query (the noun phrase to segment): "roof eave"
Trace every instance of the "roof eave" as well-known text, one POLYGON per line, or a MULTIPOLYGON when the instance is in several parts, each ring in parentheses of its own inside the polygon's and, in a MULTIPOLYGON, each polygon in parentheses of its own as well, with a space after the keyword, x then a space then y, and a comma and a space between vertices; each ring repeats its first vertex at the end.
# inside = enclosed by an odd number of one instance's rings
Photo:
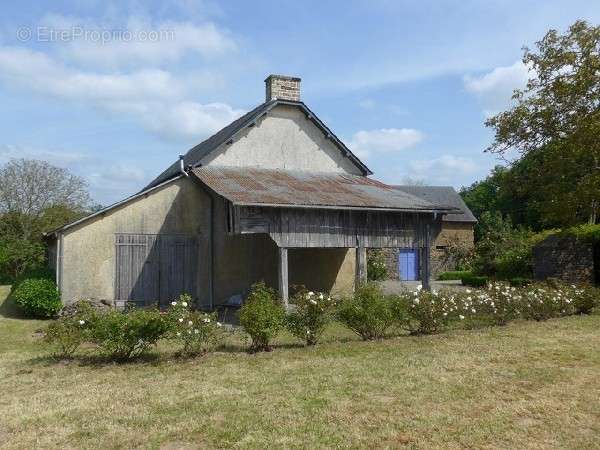
POLYGON ((375 207, 363 206, 359 206, 315 205, 293 204, 268 203, 250 202, 242 202, 230 200, 224 197, 235 206, 267 207, 272 208, 310 209, 346 210, 380 211, 397 212, 424 213, 451 214, 457 212, 457 209, 437 208, 424 209, 412 208, 375 207))

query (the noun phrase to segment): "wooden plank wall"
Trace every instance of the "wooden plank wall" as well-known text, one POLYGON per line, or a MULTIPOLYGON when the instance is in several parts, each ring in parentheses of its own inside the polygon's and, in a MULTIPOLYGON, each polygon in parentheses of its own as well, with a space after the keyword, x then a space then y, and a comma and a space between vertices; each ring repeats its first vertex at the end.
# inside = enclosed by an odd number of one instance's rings
POLYGON ((196 288, 198 273, 198 245, 196 237, 183 235, 122 234, 116 234, 115 239, 116 250, 115 277, 115 299, 119 302, 131 301, 141 306, 153 304, 157 302, 162 305, 176 298, 183 293, 196 294, 196 288))
POLYGON ((274 208, 248 207, 235 207, 233 232, 238 233, 268 233, 280 247, 312 247, 316 248, 339 247, 362 247, 373 248, 396 247, 417 248, 427 245, 427 224, 433 233, 438 234, 441 226, 441 215, 434 219, 433 214, 423 214, 386 211, 374 211, 274 208))

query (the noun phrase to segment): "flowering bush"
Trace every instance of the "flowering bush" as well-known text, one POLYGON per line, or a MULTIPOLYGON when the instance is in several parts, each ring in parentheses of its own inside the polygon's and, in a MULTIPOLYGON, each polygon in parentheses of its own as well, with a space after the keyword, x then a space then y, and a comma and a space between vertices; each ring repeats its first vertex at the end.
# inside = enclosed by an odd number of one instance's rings
POLYGON ((404 308, 395 306, 396 318, 400 325, 405 327, 413 334, 430 334, 438 331, 448 323, 451 314, 456 308, 454 297, 441 295, 435 291, 429 291, 423 290, 420 285, 413 293, 400 296, 399 303, 405 302, 404 308), (403 316, 398 313, 402 311, 403 316))
POLYGON ((91 331, 91 341, 97 345, 101 352, 115 360, 124 360, 136 357, 146 352, 170 331, 170 325, 166 317, 163 317, 157 309, 132 309, 128 311, 111 310, 97 314, 90 325, 91 331))
POLYGON ((393 324, 395 319, 389 299, 384 296, 380 288, 375 283, 367 283, 357 288, 353 296, 343 300, 338 309, 337 316, 342 323, 365 340, 379 339, 385 336, 386 332, 393 324))
POLYGON ((177 301, 173 301, 168 309, 167 316, 171 327, 170 334, 170 338, 181 344, 181 353, 184 355, 195 355, 204 353, 214 348, 218 341, 221 335, 221 323, 216 320, 217 318, 215 313, 205 313, 198 311, 192 311, 192 297, 184 293, 177 301))
POLYGON ((367 249, 367 271, 368 279, 372 281, 376 281, 385 280, 388 276, 388 272, 384 254, 381 249, 367 249))
POLYGON ((95 312, 89 302, 82 300, 70 306, 71 314, 62 316, 47 327, 44 333, 44 341, 51 346, 53 356, 60 358, 70 358, 80 346, 91 337, 91 327, 95 321, 95 312))
POLYGON ((330 296, 323 293, 315 293, 302 288, 290 300, 291 304, 295 306, 295 311, 290 312, 286 318, 286 323, 287 327, 292 334, 299 339, 304 341, 308 345, 315 345, 319 339, 326 326, 332 319, 335 302, 330 296))
POLYGON ((244 329, 250 336, 252 341, 251 350, 256 351, 271 351, 270 342, 279 332, 284 325, 285 317, 285 312, 274 290, 266 286, 263 281, 253 285, 252 290, 239 312, 240 323, 244 329))

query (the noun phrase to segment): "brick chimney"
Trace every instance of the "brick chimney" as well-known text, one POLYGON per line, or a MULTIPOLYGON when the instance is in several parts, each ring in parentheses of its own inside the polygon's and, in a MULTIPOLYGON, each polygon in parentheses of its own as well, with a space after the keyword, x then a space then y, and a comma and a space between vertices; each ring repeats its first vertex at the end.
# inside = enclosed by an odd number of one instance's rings
POLYGON ((266 102, 276 99, 295 101, 300 101, 300 84, 301 80, 300 78, 288 76, 271 74, 265 79, 266 87, 266 102))

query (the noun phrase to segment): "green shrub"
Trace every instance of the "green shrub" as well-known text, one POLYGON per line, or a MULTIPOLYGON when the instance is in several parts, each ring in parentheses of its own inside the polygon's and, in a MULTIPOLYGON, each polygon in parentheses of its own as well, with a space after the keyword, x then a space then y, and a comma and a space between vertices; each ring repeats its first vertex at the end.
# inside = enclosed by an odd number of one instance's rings
POLYGON ((538 285, 528 289, 524 292, 523 317, 530 320, 542 321, 559 316, 573 314, 574 310, 573 301, 569 293, 565 292, 559 288, 554 288, 543 285, 538 285))
POLYGON ((483 287, 487 285, 488 279, 486 276, 478 276, 470 274, 469 275, 463 276, 461 279, 462 284, 466 286, 477 287, 483 287))
POLYGON ((110 310, 106 312, 98 313, 91 324, 91 341, 97 345, 101 352, 114 360, 119 361, 130 359, 141 355, 146 352, 170 331, 171 327, 167 318, 160 314, 158 309, 133 309, 126 311, 110 310))
POLYGON ((295 306, 295 310, 289 313, 286 318, 286 324, 288 329, 294 336, 303 341, 308 345, 316 345, 325 328, 332 320, 334 310, 335 302, 329 295, 322 293, 315 293, 304 288, 302 288, 291 298, 290 303, 295 306))
POLYGON ((252 290, 239 312, 240 323, 246 332, 250 335, 252 342, 251 350, 256 351, 271 351, 270 342, 277 335, 284 325, 285 317, 285 312, 274 290, 266 286, 263 281, 253 285, 252 290))
POLYGON ((589 287, 581 288, 575 288, 573 306, 576 314, 589 314, 592 312, 593 308, 600 304, 600 291, 596 288, 589 287))
POLYGON ((343 300, 339 306, 337 314, 338 318, 344 325, 357 334, 364 340, 380 339, 385 336, 386 332, 393 324, 395 319, 390 302, 383 294, 379 287, 373 283, 367 283, 357 288, 353 296, 343 300))
POLYGON ((531 279, 519 277, 515 277, 508 280, 510 286, 517 287, 523 287, 528 285, 532 283, 531 279))
POLYGON ((471 271, 446 271, 448 272, 443 272, 438 275, 438 280, 443 281, 456 280, 460 280, 464 277, 466 277, 472 275, 471 271))
POLYGON ((49 318, 54 316, 60 311, 62 304, 59 292, 54 281, 42 278, 40 279, 27 279, 20 282, 13 292, 13 296, 16 303, 23 311, 27 316, 41 318, 49 318))
POLYGON ((53 355, 58 358, 70 358, 83 342, 87 340, 89 332, 89 325, 85 320, 72 317, 64 317, 53 322, 46 328, 44 336, 44 341, 49 344, 53 350, 53 355))
POLYGON ((374 281, 379 281, 387 279, 388 275, 388 272, 384 252, 380 249, 367 249, 367 275, 369 280, 374 281))
POLYGON ((452 311, 450 297, 435 291, 427 291, 419 288, 411 294, 407 294, 402 297, 402 301, 407 305, 406 310, 409 319, 405 323, 405 327, 413 334, 428 334, 435 333, 448 324, 452 311))
POLYGON ((170 338, 181 345, 181 355, 191 356, 205 353, 215 348, 222 335, 221 330, 221 323, 217 321, 216 313, 205 313, 192 310, 192 297, 184 293, 177 301, 173 301, 167 312, 167 316, 170 326, 170 338))
POLYGON ((480 308, 482 312, 487 313, 492 319, 494 324, 499 325, 505 325, 510 321, 519 317, 523 308, 524 302, 523 291, 516 288, 505 283, 499 282, 495 282, 488 285, 488 289, 481 294, 480 308))
POLYGON ((487 276, 474 275, 470 274, 469 275, 463 276, 461 280, 462 285, 466 286, 475 287, 485 287, 489 280, 487 276))

